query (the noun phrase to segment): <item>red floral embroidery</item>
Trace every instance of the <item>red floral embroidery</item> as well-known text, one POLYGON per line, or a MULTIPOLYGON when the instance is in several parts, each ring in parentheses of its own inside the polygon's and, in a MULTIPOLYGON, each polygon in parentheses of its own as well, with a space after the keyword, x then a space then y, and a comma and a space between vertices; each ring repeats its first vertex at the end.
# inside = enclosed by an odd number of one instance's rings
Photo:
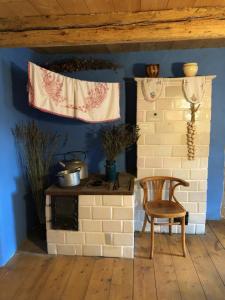
POLYGON ((34 104, 34 89, 30 81, 31 80, 28 80, 27 89, 28 89, 29 97, 29 103, 34 104))
POLYGON ((86 104, 79 106, 71 104, 65 105, 66 108, 79 110, 85 113, 95 108, 97 108, 102 104, 105 99, 109 88, 107 84, 108 83, 96 83, 95 87, 91 89, 88 90, 88 95, 85 99, 86 104))
POLYGON ((65 100, 62 95, 63 79, 59 79, 61 78, 56 74, 52 72, 45 69, 42 69, 42 74, 43 86, 50 99, 54 101, 56 105, 57 105, 65 100))

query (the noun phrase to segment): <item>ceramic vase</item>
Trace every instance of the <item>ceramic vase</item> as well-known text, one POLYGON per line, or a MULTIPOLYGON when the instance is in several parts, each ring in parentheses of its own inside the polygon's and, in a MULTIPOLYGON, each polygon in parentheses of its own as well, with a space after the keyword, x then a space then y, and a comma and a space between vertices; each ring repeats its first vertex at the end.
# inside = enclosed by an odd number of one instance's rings
POLYGON ((158 77, 159 75, 160 65, 158 64, 150 64, 146 66, 146 72, 149 77, 154 78, 158 77))
POLYGON ((111 161, 112 160, 106 160, 105 171, 106 181, 112 182, 116 180, 117 176, 116 167, 116 162, 115 160, 111 161))
POLYGON ((189 62, 191 63, 185 63, 183 66, 183 71, 185 76, 188 77, 192 77, 197 75, 198 69, 198 64, 193 62, 189 62))

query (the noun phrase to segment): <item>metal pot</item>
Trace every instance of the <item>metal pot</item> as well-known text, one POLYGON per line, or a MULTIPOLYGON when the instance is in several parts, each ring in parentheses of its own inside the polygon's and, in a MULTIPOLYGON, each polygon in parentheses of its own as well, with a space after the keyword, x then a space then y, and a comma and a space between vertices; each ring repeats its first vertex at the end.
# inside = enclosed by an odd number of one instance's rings
POLYGON ((62 187, 69 187, 76 186, 80 184, 80 169, 75 169, 77 170, 67 170, 61 171, 57 173, 58 181, 59 185, 62 187))
POLYGON ((86 153, 83 151, 71 151, 73 152, 68 152, 64 154, 64 160, 59 162, 59 164, 65 168, 65 169, 73 171, 75 169, 79 168, 80 170, 80 179, 84 179, 88 177, 88 168, 86 163, 84 162, 86 158, 86 153), (68 157, 74 157, 77 155, 74 153, 81 153, 83 156, 83 160, 78 159, 74 158, 74 159, 67 160, 68 157))

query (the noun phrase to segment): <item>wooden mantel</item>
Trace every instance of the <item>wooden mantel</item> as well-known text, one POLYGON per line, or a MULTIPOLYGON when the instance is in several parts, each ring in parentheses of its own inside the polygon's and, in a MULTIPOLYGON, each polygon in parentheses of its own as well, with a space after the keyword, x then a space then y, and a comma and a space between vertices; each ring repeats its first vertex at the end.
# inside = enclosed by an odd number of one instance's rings
POLYGON ((225 7, 212 8, 208 7, 205 8, 171 9, 167 10, 131 13, 119 13, 91 15, 36 16, 6 19, 0 19, 0 47, 39 47, 62 46, 95 45, 100 44, 137 43, 154 43, 172 41, 179 41, 209 40, 225 40, 225 7))

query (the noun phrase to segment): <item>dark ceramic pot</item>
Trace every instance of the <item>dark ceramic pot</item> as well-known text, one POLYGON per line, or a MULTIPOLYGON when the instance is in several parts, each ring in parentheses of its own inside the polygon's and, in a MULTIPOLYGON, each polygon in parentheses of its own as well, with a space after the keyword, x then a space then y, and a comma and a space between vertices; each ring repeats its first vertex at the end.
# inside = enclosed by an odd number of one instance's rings
POLYGON ((117 176, 116 167, 116 162, 115 160, 111 161, 110 160, 106 160, 105 170, 106 180, 110 182, 111 182, 115 181, 117 176))
POLYGON ((159 64, 150 64, 146 66, 146 72, 149 77, 154 78, 155 78, 159 76, 160 66, 159 64))

